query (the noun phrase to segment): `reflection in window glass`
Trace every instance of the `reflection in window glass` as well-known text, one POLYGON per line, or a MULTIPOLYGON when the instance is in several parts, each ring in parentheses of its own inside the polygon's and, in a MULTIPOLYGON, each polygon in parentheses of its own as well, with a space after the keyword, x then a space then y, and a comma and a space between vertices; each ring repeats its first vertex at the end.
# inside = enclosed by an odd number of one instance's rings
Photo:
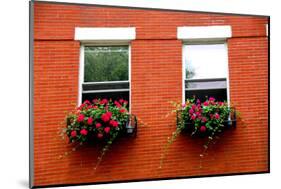
POLYGON ((227 50, 224 44, 205 44, 203 45, 186 45, 185 54, 186 79, 197 79, 220 78, 226 78, 227 76, 227 66, 226 62, 227 58, 227 50))
POLYGON ((90 82, 111 81, 124 81, 129 80, 128 75, 128 46, 115 46, 107 47, 85 47, 84 66, 84 82, 90 82))

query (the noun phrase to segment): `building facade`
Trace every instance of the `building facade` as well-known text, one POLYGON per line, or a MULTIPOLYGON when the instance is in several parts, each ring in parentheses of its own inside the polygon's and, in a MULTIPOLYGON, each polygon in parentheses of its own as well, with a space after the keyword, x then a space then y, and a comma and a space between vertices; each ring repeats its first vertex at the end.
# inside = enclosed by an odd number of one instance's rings
POLYGON ((34 78, 33 114, 34 134, 34 167, 33 182, 34 186, 136 180, 227 174, 269 172, 268 131, 268 40, 268 17, 164 10, 87 5, 34 2, 34 53, 33 62, 34 78), (72 147, 58 135, 67 112, 72 110, 84 100, 99 97, 126 98, 129 102, 130 110, 146 124, 138 128, 137 138, 119 138, 106 155, 97 170, 93 170, 99 150, 97 146, 86 146, 63 158, 59 158, 62 153, 69 151, 72 147), (240 112, 241 117, 235 129, 226 131, 217 144, 210 148, 206 157, 200 160, 203 141, 199 139, 194 139, 184 134, 180 135, 169 150, 162 168, 159 167, 163 146, 167 143, 167 139, 176 128, 175 118, 164 116, 173 109, 169 101, 182 102, 193 94, 200 96, 211 95, 222 100, 226 100, 240 112), (93 59, 103 59, 107 58, 120 62, 120 66, 100 64, 98 70, 92 69, 91 64, 87 65, 93 59))

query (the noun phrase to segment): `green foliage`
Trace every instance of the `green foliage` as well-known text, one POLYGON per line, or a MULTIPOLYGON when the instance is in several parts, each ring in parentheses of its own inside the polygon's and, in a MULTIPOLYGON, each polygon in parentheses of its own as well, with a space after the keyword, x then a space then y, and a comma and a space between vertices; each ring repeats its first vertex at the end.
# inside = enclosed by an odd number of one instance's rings
POLYGON ((85 53, 84 82, 110 81, 117 81, 128 80, 128 46, 117 46, 115 47, 85 47, 85 53))

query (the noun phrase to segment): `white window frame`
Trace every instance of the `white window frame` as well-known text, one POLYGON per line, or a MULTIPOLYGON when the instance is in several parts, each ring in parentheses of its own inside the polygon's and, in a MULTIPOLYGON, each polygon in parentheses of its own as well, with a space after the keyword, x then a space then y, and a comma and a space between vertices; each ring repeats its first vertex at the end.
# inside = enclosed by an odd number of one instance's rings
POLYGON ((83 89, 82 88, 83 84, 88 83, 86 84, 108 83, 106 84, 116 83, 129 82, 129 89, 110 89, 94 91, 89 91, 85 93, 91 93, 100 92, 98 93, 105 92, 121 92, 128 91, 129 93, 129 107, 132 107, 130 106, 131 104, 131 44, 119 43, 107 43, 103 44, 95 43, 84 43, 86 44, 81 44, 80 49, 79 77, 79 87, 78 104, 81 104, 82 102, 83 89), (86 46, 93 46, 97 47, 106 46, 128 46, 128 80, 118 81, 110 81, 90 82, 84 82, 84 58, 85 54, 84 50, 86 46))
MULTIPOLYGON (((80 41, 80 49, 79 72, 79 80, 78 99, 77 103, 80 104, 82 103, 82 86, 84 82, 84 56, 85 56, 84 52, 85 46, 128 46, 128 81, 123 81, 89 82, 85 83, 114 83, 129 82, 129 106, 131 111, 131 44, 130 42, 136 38, 136 31, 135 27, 91 27, 93 28, 85 27, 86 28, 80 27, 76 27, 75 32, 74 39, 80 41)), ((99 92, 120 92, 125 91, 121 89, 113 90, 99 90, 99 92)))
POLYGON ((230 105, 230 94, 229 73, 229 64, 228 51, 227 38, 230 38, 232 35, 231 26, 187 26, 185 27, 178 27, 177 30, 177 38, 183 41, 182 48, 182 99, 182 103, 185 103, 185 97, 186 93, 185 86, 186 75, 185 70, 186 72, 185 61, 186 56, 185 51, 185 46, 188 45, 198 45, 219 44, 224 44, 226 49, 226 62, 227 66, 226 81, 227 86, 226 90, 227 94, 227 100, 229 107, 230 105))

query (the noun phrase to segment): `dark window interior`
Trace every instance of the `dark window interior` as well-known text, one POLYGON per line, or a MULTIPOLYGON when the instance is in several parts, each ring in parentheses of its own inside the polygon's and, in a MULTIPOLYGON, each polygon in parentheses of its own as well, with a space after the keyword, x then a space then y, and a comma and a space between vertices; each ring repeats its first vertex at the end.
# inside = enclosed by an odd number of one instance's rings
POLYGON ((217 100, 220 101, 227 101, 227 93, 226 89, 209 89, 207 90, 198 90, 186 91, 185 97, 185 101, 187 98, 191 98, 195 97, 196 99, 200 99, 201 102, 206 100, 206 98, 213 97, 217 100))

